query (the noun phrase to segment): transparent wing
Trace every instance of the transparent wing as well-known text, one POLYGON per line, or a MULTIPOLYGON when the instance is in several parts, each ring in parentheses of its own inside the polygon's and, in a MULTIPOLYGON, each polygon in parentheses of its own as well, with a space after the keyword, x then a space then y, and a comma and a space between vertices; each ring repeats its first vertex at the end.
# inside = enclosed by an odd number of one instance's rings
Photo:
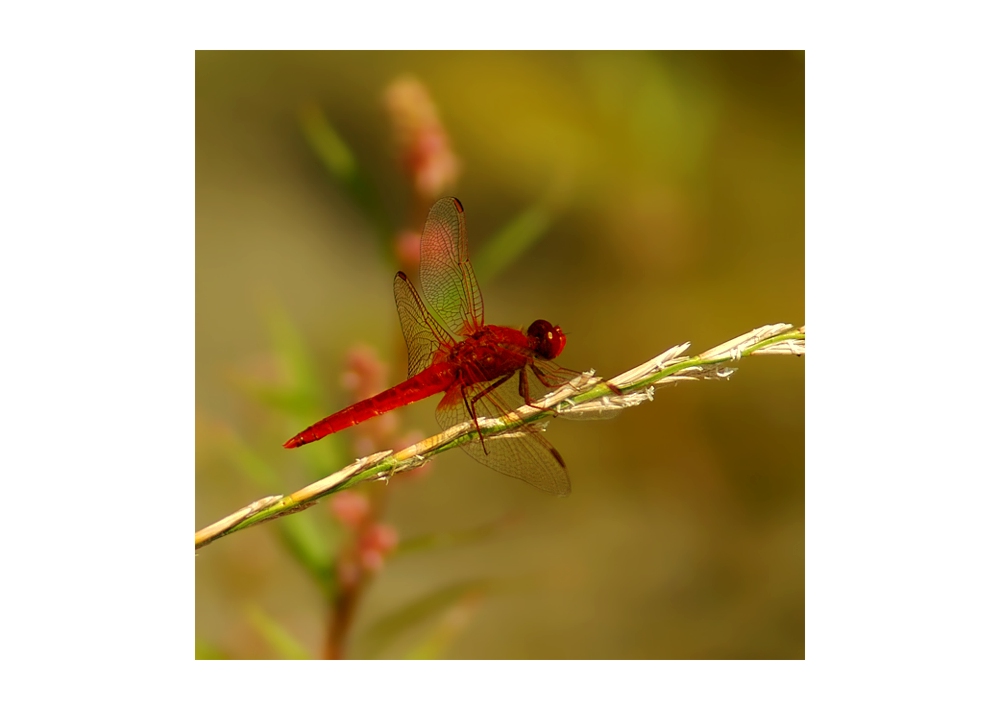
POLYGON ((470 335, 484 327, 483 304, 481 294, 469 257, 463 207, 457 199, 449 197, 437 201, 430 210, 421 241, 420 272, 422 289, 429 306, 442 320, 452 333, 459 335, 470 335))
POLYGON ((397 272, 394 282, 394 291, 397 310, 408 354, 408 378, 427 368, 432 363, 434 356, 442 347, 449 348, 454 347, 455 341, 437 321, 424 305, 412 284, 403 272, 397 272))
MULTIPOLYGON (((561 367, 550 361, 535 360, 534 364, 540 381, 540 387, 544 386, 549 391, 556 389, 580 376, 582 373, 566 368, 561 367)), ((563 411, 560 416, 568 418, 584 420, 599 420, 615 418, 622 410, 609 408, 605 402, 599 408, 597 401, 575 406, 563 411)), ((545 392, 538 393, 536 389, 532 388, 532 400, 535 401, 541 398, 545 392)))
MULTIPOLYGON (((548 493, 563 496, 570 494, 571 488, 565 464, 558 452, 537 430, 522 428, 509 435, 484 439, 476 438, 462 447, 465 452, 482 464, 501 473, 524 481, 548 493)), ((465 389, 464 394, 458 384, 448 391, 436 410, 438 422, 445 429, 470 419, 469 410, 473 410, 476 417, 499 417, 525 404, 521 371, 517 371, 508 379, 497 386, 497 381, 477 383, 465 389)), ((528 369, 523 376, 531 397, 545 389, 528 369)))
POLYGON ((536 377, 528 377, 532 401, 539 399, 547 393, 558 388, 580 376, 582 373, 571 369, 559 366, 553 362, 533 358, 531 370, 536 377))

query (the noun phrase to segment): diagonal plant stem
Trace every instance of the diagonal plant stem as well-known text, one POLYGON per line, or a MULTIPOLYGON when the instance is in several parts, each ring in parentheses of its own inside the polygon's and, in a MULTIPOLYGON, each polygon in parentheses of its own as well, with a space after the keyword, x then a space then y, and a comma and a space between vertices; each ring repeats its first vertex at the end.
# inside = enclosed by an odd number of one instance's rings
MULTIPOLYGON (((598 379, 591 370, 538 401, 533 407, 524 406, 500 418, 480 418, 477 426, 483 436, 522 436, 527 427, 541 428, 546 422, 541 421, 557 415, 572 418, 609 417, 626 408, 652 400, 654 388, 679 381, 726 379, 736 371, 732 364, 749 355, 803 355, 805 351, 805 327, 778 324, 762 326, 696 356, 682 356, 691 343, 675 346, 646 362, 609 380, 598 379)), ((473 422, 465 422, 397 452, 384 451, 359 459, 350 465, 293 493, 283 496, 268 496, 252 503, 196 533, 195 550, 224 536, 271 519, 298 512, 315 504, 319 499, 367 480, 378 479, 387 480, 398 473, 422 466, 432 457, 476 439, 479 435, 473 422)))

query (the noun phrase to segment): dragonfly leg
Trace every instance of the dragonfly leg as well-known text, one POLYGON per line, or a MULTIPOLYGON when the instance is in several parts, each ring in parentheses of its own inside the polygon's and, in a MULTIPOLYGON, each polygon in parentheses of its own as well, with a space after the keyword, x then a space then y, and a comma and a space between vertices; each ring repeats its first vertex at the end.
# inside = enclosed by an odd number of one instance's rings
MULTIPOLYGON (((549 407, 541 407, 536 405, 531 401, 527 371, 527 366, 520 369, 519 393, 523 398, 526 405, 539 410, 552 412, 554 414, 559 414, 556 409, 549 407)), ((535 374, 543 384, 549 387, 554 387, 545 380, 544 374, 532 363, 530 366, 535 374)))
MULTIPOLYGON (((551 388, 555 388, 564 383, 564 380, 552 378, 535 364, 534 362, 530 362, 530 366, 535 375, 544 386, 551 388)), ((522 368, 522 380, 526 375, 526 368, 522 368)), ((527 382, 523 382, 522 386, 527 386, 527 382)))
POLYGON ((462 388, 463 398, 466 404, 466 408, 476 427, 485 453, 488 455, 485 445, 485 441, 480 430, 478 422, 478 418, 475 412, 475 406, 478 401, 492 391, 504 384, 514 373, 509 373, 475 395, 471 401, 465 396, 465 387, 462 388))
MULTIPOLYGON (((470 404, 470 400, 466 394, 466 387, 463 385, 461 389, 462 398, 469 416, 476 428, 482 443, 483 439, 479 426, 478 421, 474 411, 474 407, 470 404)), ((485 453, 485 444, 483 444, 484 448, 485 453)))

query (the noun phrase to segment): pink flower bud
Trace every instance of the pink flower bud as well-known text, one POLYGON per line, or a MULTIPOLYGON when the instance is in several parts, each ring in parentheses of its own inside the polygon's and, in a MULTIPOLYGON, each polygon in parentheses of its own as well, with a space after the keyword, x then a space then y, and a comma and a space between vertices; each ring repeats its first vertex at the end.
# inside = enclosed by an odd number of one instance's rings
POLYGON ((359 555, 362 567, 367 570, 373 572, 380 570, 384 564, 385 557, 395 549, 398 544, 398 534, 393 526, 385 524, 375 524, 365 530, 359 543, 359 555))
POLYGON ((362 550, 360 555, 361 563, 365 570, 372 572, 380 571, 384 564, 384 556, 379 550, 373 549, 362 550))
POLYGON ((331 499, 330 506, 333 513, 340 522, 350 529, 357 530, 369 515, 370 505, 367 497, 359 493, 348 490, 335 494, 331 499))
POLYGON ((355 396, 359 398, 369 397, 385 389, 387 385, 387 367, 379 357, 377 352, 370 346, 365 344, 357 344, 350 348, 346 357, 346 370, 342 378, 343 385, 355 396))
POLYGON ((421 233, 411 230, 404 230, 397 235, 394 241, 395 253, 397 259, 404 272, 413 272, 417 270, 419 265, 421 233))
POLYGON ((390 84, 385 93, 385 104, 394 127, 404 169, 411 178, 418 195, 426 200, 433 200, 446 192, 456 183, 460 168, 459 160, 451 150, 449 137, 439 119, 436 108, 425 86, 419 80, 409 77, 401 77, 390 84))
POLYGON ((398 534, 394 526, 388 524, 380 523, 370 528, 367 536, 372 547, 379 550, 384 553, 392 552, 398 546, 398 534))

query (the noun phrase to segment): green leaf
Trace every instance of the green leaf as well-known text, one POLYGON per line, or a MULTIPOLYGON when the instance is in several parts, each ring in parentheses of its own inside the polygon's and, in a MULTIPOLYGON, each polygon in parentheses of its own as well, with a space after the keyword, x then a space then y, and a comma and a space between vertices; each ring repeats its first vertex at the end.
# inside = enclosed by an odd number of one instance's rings
POLYGON ((236 469, 245 475, 261 488, 270 490, 279 489, 283 486, 281 479, 268 462, 260 456, 235 435, 229 435, 222 440, 221 447, 222 451, 236 469))
MULTIPOLYGON (((323 588, 327 593, 332 592, 333 577, 332 568, 332 551, 328 542, 329 536, 323 534, 310 516, 293 515, 286 517, 276 529, 282 542, 296 560, 302 564, 323 588)), ((264 490, 275 490, 283 487, 281 479, 270 465, 264 459, 237 437, 231 436, 226 439, 223 445, 223 451, 237 469, 245 474, 264 490)))
MULTIPOLYGON (((462 582, 428 594, 409 603, 370 626, 366 634, 366 642, 370 656, 377 656, 395 639, 403 633, 430 619, 434 616, 457 605, 480 597, 496 585, 493 581, 483 579, 462 582)), ((425 641, 428 649, 437 648, 431 641, 432 634, 425 641)))
MULTIPOLYGON (((272 303, 266 310, 265 316, 273 346, 280 361, 288 373, 290 382, 285 403, 295 403, 293 428, 303 428, 317 421, 332 411, 321 395, 322 387, 313 359, 301 335, 284 309, 272 303)), ((336 470, 336 463, 346 460, 347 454, 343 438, 337 437, 328 437, 328 441, 299 449, 298 459, 305 461, 311 472, 318 477, 336 470)))
POLYGON ((286 630, 276 621, 255 605, 248 605, 246 609, 247 617, 251 624, 281 658, 297 660, 309 659, 310 657, 305 648, 286 630))
POLYGON ((409 554, 419 552, 447 548, 463 544, 475 542, 489 538, 510 527, 518 521, 518 515, 507 515, 489 523, 463 530, 447 532, 435 532, 409 538, 400 542, 393 555, 409 554))
POLYGON ((424 639, 406 654, 406 659, 419 660, 441 659, 448 649, 468 625, 482 600, 482 594, 470 594, 463 597, 450 609, 446 611, 440 622, 434 626, 424 639))
POLYGON ((307 515, 291 515, 284 518, 277 528, 282 542, 292 555, 310 574, 320 586, 327 598, 331 598, 335 588, 335 578, 333 572, 333 553, 329 536, 323 534, 317 525, 314 517, 307 515))
POLYGON ((300 109, 299 116, 300 126, 309 145, 333 177, 347 184, 357 176, 357 162, 347 145, 326 117, 320 107, 314 104, 307 104, 300 109))
MULTIPOLYGON (((285 310, 276 303, 271 303, 265 307, 264 316, 272 345, 280 362, 288 373, 289 379, 289 391, 302 396, 304 402, 311 410, 320 409, 320 399, 316 393, 320 391, 320 382, 314 362, 304 339, 285 310)), ((316 411, 303 411, 299 413, 314 415, 316 411)))
POLYGON ((195 655, 195 660, 224 660, 229 657, 224 653, 221 648, 209 642, 196 638, 195 655))
POLYGON ((315 396, 301 391, 292 391, 286 386, 276 386, 268 384, 264 384, 246 377, 234 377, 230 379, 241 393, 267 409, 277 411, 295 417, 302 417, 304 412, 315 409, 315 396))
POLYGON ((476 273, 480 282, 485 283, 503 271, 545 234, 551 225, 552 219, 550 211, 539 204, 525 210, 491 238, 479 252, 476 258, 476 273))
POLYGON ((306 104, 299 110, 299 124, 307 143, 332 177, 346 190, 369 219, 377 227, 383 246, 388 256, 389 238, 391 231, 370 180, 366 176, 344 139, 340 135, 319 106, 315 104, 306 104))

